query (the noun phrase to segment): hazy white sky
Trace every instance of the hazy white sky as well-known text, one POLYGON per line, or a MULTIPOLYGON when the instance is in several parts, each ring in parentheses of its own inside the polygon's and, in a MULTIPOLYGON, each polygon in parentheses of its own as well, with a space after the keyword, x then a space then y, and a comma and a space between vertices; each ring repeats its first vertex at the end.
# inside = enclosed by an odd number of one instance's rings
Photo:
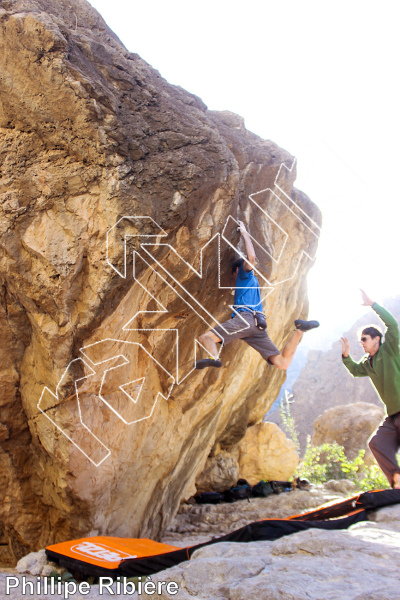
POLYGON ((398 256, 400 230, 400 202, 397 182, 400 157, 400 130, 398 113, 400 105, 399 67, 400 45, 398 29, 400 6, 399 0, 387 0, 381 3, 364 0, 325 2, 309 0, 259 0, 244 2, 219 0, 198 2, 154 0, 148 3, 129 0, 90 0, 130 51, 137 53, 161 73, 170 83, 177 84, 200 96, 210 109, 234 111, 244 117, 248 129, 286 149, 298 159, 297 185, 319 206, 323 214, 323 227, 317 260, 309 276, 310 317, 321 320, 321 330, 308 333, 310 344, 318 345, 323 334, 332 337, 347 327, 367 310, 361 307, 358 289, 361 285, 378 301, 389 295, 400 294, 398 256))

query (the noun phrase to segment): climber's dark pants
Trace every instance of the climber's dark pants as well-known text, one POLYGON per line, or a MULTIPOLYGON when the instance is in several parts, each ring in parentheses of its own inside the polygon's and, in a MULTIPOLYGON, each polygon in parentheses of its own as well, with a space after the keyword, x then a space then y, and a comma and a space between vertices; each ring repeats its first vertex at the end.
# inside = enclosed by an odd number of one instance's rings
POLYGON ((241 339, 261 354, 261 355, 267 362, 271 356, 279 355, 280 351, 278 349, 268 336, 267 330, 260 330, 255 326, 253 314, 247 311, 244 311, 239 314, 215 327, 212 331, 222 341, 224 346, 237 339, 241 339))
POLYGON ((397 461, 396 456, 400 446, 400 412, 394 415, 387 417, 381 424, 376 432, 369 441, 369 447, 380 467, 388 480, 389 484, 393 487, 393 475, 400 472, 400 467, 397 461))

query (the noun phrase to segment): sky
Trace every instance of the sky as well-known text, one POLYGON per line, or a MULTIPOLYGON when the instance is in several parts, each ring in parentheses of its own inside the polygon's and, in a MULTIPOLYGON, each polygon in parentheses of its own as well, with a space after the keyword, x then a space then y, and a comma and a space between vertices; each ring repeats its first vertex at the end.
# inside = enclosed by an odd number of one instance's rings
POLYGON ((160 72, 165 79, 199 96, 211 110, 229 110, 243 116, 247 128, 263 138, 273 141, 297 158, 297 187, 307 194, 322 210, 323 222, 317 257, 308 277, 310 318, 321 321, 320 329, 308 333, 307 344, 316 348, 326 348, 368 310, 361 306, 360 286, 373 298, 381 303, 387 297, 400 295, 398 256, 400 230, 400 201, 396 175, 400 161, 399 133, 400 87, 398 83, 400 40, 398 29, 400 6, 397 0, 387 0, 383 3, 365 0, 325 2, 309 0, 259 0, 244 2, 219 0, 198 2, 154 0, 148 3, 131 0, 90 0, 129 51, 138 54, 160 72))

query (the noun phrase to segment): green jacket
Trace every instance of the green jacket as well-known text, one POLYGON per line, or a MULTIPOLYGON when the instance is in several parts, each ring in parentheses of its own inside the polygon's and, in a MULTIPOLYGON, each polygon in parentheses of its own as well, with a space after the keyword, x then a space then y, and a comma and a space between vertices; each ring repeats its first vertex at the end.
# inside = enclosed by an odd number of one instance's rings
POLYGON ((400 360, 399 337, 399 326, 396 320, 390 312, 376 303, 371 306, 385 324, 387 328, 385 335, 385 341, 380 347, 378 351, 373 357, 373 366, 371 366, 368 356, 364 356, 359 363, 354 361, 350 355, 347 357, 342 357, 342 361, 351 374, 355 377, 360 377, 369 376, 378 394, 386 406, 387 414, 390 416, 400 411, 400 360))

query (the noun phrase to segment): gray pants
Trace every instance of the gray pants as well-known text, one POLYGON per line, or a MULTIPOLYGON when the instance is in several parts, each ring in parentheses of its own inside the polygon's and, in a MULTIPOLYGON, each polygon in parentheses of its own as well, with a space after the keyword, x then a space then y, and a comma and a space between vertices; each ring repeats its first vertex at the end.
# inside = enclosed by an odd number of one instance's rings
POLYGON ((242 311, 240 316, 236 315, 232 318, 222 323, 211 330, 216 334, 223 343, 224 346, 237 339, 241 339, 257 351, 268 363, 269 357, 281 354, 278 349, 269 337, 266 330, 260 330, 255 326, 253 314, 247 311, 242 311))
POLYGON ((400 467, 397 461, 396 456, 400 446, 400 412, 388 417, 381 423, 378 429, 369 442, 369 447, 371 451, 391 486, 393 487, 393 475, 400 472, 400 467))

